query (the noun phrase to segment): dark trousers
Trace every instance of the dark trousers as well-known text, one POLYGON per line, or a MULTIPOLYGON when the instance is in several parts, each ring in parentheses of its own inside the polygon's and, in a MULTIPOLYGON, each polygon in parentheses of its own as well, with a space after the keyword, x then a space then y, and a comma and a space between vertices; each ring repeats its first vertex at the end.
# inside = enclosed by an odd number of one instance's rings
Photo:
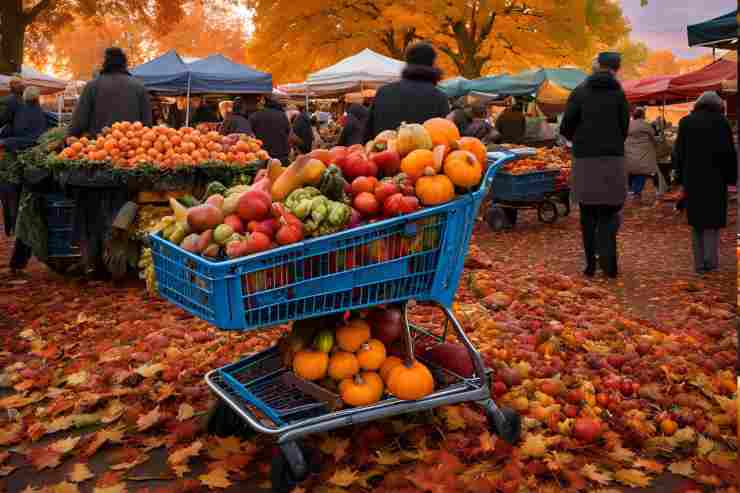
POLYGON ((22 242, 20 239, 16 238, 14 245, 14 247, 9 265, 12 270, 21 270, 25 268, 30 260, 33 254, 31 247, 22 242))
POLYGON ((613 277, 618 274, 617 249, 617 235, 619 228, 619 212, 622 206, 606 205, 592 205, 580 204, 580 212, 583 242, 584 251, 588 269, 595 270, 597 253, 601 269, 608 275, 613 277))

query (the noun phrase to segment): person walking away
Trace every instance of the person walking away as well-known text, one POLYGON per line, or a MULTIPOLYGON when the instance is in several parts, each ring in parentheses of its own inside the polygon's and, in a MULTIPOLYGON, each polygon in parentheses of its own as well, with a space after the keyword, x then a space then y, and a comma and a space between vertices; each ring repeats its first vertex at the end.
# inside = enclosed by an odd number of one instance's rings
POLYGON ((232 110, 225 117, 221 130, 222 135, 239 134, 255 135, 246 114, 244 101, 240 98, 236 98, 233 103, 232 110))
POLYGON ((630 196, 636 200, 640 201, 647 178, 658 174, 656 148, 656 139, 654 127, 645 120, 645 109, 637 108, 633 114, 633 118, 629 125, 628 136, 625 142, 625 167, 630 185, 630 196))
POLYGON ((289 164, 289 157, 290 149, 289 145, 290 123, 283 107, 274 97, 267 96, 263 109, 256 112, 250 116, 249 122, 254 132, 256 138, 263 142, 263 149, 267 151, 270 157, 280 160, 285 165, 289 164))
POLYGON ((293 120, 292 127, 293 132, 298 139, 295 145, 300 154, 307 154, 312 151, 313 137, 313 133, 311 129, 311 118, 307 111, 300 111, 293 120))
POLYGON ((677 182, 681 185, 686 201, 688 222, 692 229, 693 250, 695 269, 699 274, 715 271, 719 268, 719 245, 720 229, 727 226, 728 187, 736 184, 738 176, 737 154, 730 125, 723 113, 723 101, 716 92, 705 92, 697 101, 692 112, 680 121, 677 139, 674 149, 674 164, 677 174, 677 182))
POLYGON ((384 130, 395 130, 403 123, 422 123, 434 117, 444 118, 450 113, 449 103, 445 94, 436 87, 442 76, 441 72, 435 65, 437 53, 431 44, 420 42, 409 47, 405 54, 406 65, 401 74, 401 80, 381 87, 377 92, 367 120, 363 142, 368 142, 384 130))
POLYGON ((596 274, 597 252, 600 266, 608 277, 614 278, 618 276, 617 236, 620 220, 619 214, 625 202, 627 191, 625 167, 625 141, 628 134, 630 119, 629 104, 616 77, 621 65, 621 56, 617 53, 606 52, 600 54, 594 62, 593 73, 570 94, 559 132, 573 144, 573 189, 580 208, 583 245, 586 261, 585 275, 590 277, 596 274))
POLYGON ((526 133, 526 118, 521 107, 517 105, 514 99, 510 98, 506 108, 497 118, 495 127, 501 136, 501 140, 505 143, 516 144, 522 144, 526 133))
POLYGON ((364 144, 364 140, 365 126, 368 118, 369 112, 362 104, 352 103, 347 108, 347 116, 345 125, 342 130, 337 145, 348 147, 357 144, 364 144))
POLYGON ((72 121, 68 132, 70 136, 79 137, 85 134, 96 136, 103 129, 121 121, 134 122, 139 121, 146 126, 152 126, 152 108, 149 96, 147 91, 142 83, 130 75, 126 55, 120 48, 114 47, 105 50, 103 65, 99 76, 85 85, 72 117, 72 121))
POLYGON ((472 106, 472 121, 461 135, 478 138, 480 140, 486 145, 495 143, 500 139, 500 135, 496 129, 487 121, 487 109, 485 105, 479 102, 472 106))
POLYGON ((12 124, 16 113, 19 107, 23 105, 23 95, 25 87, 23 82, 20 78, 14 77, 9 82, 10 94, 0 99, 0 109, 3 109, 0 113, 0 138, 12 136, 12 124))

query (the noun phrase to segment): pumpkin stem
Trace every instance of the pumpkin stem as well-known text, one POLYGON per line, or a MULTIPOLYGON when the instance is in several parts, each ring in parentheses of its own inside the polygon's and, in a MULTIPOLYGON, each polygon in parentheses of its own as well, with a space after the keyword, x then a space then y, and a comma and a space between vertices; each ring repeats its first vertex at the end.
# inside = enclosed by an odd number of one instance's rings
POLYGON ((424 168, 423 172, 424 176, 433 176, 437 174, 435 170, 432 167, 428 166, 424 168))
POLYGON ((414 365, 415 361, 413 339, 411 336, 411 332, 407 316, 407 310, 408 304, 404 302, 402 312, 402 317, 404 328, 404 335, 406 344, 406 353, 403 364, 408 368, 410 368, 414 365))
POLYGON ((366 382, 362 379, 361 374, 359 371, 354 377, 354 383, 357 385, 364 385, 365 383, 366 382))

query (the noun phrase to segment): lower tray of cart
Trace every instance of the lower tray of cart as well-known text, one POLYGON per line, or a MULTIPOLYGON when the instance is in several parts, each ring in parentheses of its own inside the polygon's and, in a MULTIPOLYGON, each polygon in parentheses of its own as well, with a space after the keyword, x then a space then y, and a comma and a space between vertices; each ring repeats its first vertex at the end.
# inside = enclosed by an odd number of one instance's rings
MULTIPOLYGON (((435 392, 419 401, 402 401, 387 394, 378 403, 360 408, 341 408, 339 396, 315 384, 295 377, 292 371, 283 365, 282 356, 276 346, 224 367, 209 372, 206 376, 206 381, 225 403, 239 413, 254 416, 264 427, 279 430, 301 424, 317 423, 354 410, 362 411, 399 404, 398 414, 416 410, 413 403, 418 403, 418 409, 436 407, 423 405, 423 401, 432 400, 439 402, 440 396, 450 397, 450 403, 484 399, 489 396, 481 394, 481 388, 488 392, 481 377, 465 378, 430 362, 419 358, 431 371, 435 380, 435 392), (468 394, 471 398, 461 398, 461 394, 468 394)), ((414 327, 415 344, 443 342, 440 337, 414 327)))

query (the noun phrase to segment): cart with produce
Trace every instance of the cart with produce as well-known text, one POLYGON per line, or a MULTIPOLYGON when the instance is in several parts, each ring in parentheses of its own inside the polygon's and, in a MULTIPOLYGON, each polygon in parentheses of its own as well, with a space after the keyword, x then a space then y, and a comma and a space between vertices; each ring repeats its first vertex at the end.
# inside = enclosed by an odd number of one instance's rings
POLYGON ((562 152, 556 149, 538 149, 528 148, 515 151, 521 158, 505 167, 497 174, 492 186, 490 196, 484 208, 483 216, 494 232, 513 227, 516 223, 519 210, 536 210, 539 221, 548 224, 555 223, 561 215, 566 216, 570 213, 570 190, 569 186, 570 166, 562 152))
MULTIPOLYGON (((387 152, 396 152, 394 142, 374 153, 370 142, 370 159, 356 162, 347 155, 316 154, 298 160, 280 173, 275 170, 275 182, 259 174, 251 188, 227 190, 224 197, 209 198, 204 208, 176 211, 195 232, 183 237, 179 218, 164 220, 150 237, 158 290, 165 299, 224 330, 252 331, 292 322, 291 331, 269 349, 208 373, 205 380, 219 399, 209 425, 214 433, 230 434, 244 424, 259 432, 276 436, 280 451, 273 459, 271 477, 274 491, 288 492, 314 469, 300 440, 309 434, 464 401, 481 403, 494 433, 514 443, 520 435, 520 418, 514 411, 498 408, 492 399, 485 364, 450 309, 463 270, 464 260, 480 204, 499 169, 517 156, 507 152, 490 153, 476 174, 474 153, 447 156, 444 174, 426 170, 427 183, 421 176, 406 194, 400 192, 408 176, 395 174, 426 162, 427 152, 399 151, 405 158, 393 166, 387 152), (409 324, 407 313, 409 304, 431 304, 442 310, 446 323, 436 331, 409 324), (250 221, 247 240, 234 233, 240 227, 239 218, 263 217, 268 206, 276 220, 250 221), (319 175, 306 170, 320 165, 319 156, 343 163, 342 172, 353 182, 346 184, 337 166, 329 165, 319 175), (267 226, 279 228, 266 245, 260 244, 267 226), (388 192, 378 209, 370 195, 388 192), (354 215, 359 209, 368 222, 358 225, 354 215), (466 161, 474 171, 464 177, 461 162, 466 161), (282 189, 288 179, 294 183, 291 192, 282 189), (220 204, 224 213, 218 217, 212 206, 220 204), (386 177, 378 182, 376 163, 386 177), (467 179, 467 188, 458 187, 467 179)), ((405 128, 398 131, 398 144, 404 146, 405 128)))

